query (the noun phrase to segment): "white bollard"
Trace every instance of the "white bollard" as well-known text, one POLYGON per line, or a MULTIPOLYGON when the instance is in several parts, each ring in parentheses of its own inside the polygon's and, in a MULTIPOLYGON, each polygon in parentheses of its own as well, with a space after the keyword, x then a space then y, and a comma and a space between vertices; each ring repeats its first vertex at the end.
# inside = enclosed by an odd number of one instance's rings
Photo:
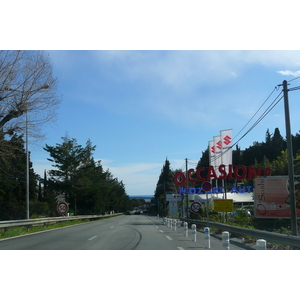
POLYGON ((257 245, 256 249, 259 250, 266 250, 266 240, 262 239, 258 239, 256 242, 256 247, 257 245))
POLYGON ((205 248, 210 249, 210 231, 209 227, 205 227, 204 229, 205 239, 205 248))
POLYGON ((223 232, 222 233, 222 250, 230 250, 229 236, 229 232, 225 231, 223 232))
POLYGON ((180 233, 181 229, 181 227, 182 221, 178 220, 180 221, 177 221, 177 232, 180 233))
POLYGON ((196 241, 196 225, 194 224, 193 223, 191 227, 193 236, 193 241, 196 241))
POLYGON ((175 218, 173 221, 173 228, 175 232, 177 229, 177 221, 175 218))
POLYGON ((173 220, 171 218, 170 221, 170 229, 172 229, 173 220))
POLYGON ((184 236, 187 237, 188 237, 188 223, 186 222, 184 222, 184 236))
POLYGON ((163 217, 162 220, 162 224, 165 225, 165 217, 163 217))

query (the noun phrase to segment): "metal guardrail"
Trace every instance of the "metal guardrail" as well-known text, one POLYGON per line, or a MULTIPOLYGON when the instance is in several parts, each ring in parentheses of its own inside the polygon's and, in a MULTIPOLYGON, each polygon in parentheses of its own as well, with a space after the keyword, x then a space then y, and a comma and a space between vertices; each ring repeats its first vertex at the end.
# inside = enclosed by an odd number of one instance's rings
POLYGON ((0 229, 4 229, 4 231, 11 227, 26 227, 28 228, 34 225, 38 225, 42 224, 45 225, 51 223, 56 223, 69 221, 76 220, 85 220, 83 219, 95 220, 105 218, 109 216, 111 216, 122 215, 119 213, 117 214, 109 215, 88 215, 76 216, 56 217, 49 218, 29 219, 18 220, 4 221, 0 221, 0 229))
POLYGON ((245 228, 238 227, 220 223, 207 221, 201 221, 192 219, 180 218, 180 220, 191 224, 196 224, 201 225, 205 227, 210 227, 217 228, 221 229, 225 231, 232 232, 243 235, 256 237, 260 239, 264 239, 267 241, 271 241, 292 246, 299 248, 300 248, 300 237, 281 234, 264 231, 245 228))

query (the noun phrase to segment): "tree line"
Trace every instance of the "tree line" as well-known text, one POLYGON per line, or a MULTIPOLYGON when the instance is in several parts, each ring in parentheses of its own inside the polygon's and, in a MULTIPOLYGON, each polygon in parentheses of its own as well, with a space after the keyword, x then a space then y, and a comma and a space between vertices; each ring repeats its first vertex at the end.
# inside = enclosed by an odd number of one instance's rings
MULTIPOLYGON (((29 183, 30 199, 30 217, 38 217, 59 216, 56 210, 58 195, 69 204, 70 212, 75 215, 100 214, 111 211, 122 212, 133 209, 134 204, 126 193, 125 185, 108 170, 104 170, 100 161, 96 161, 93 157, 93 152, 96 148, 89 139, 84 147, 78 144, 75 138, 62 137, 62 142, 52 146, 46 144, 44 150, 48 152, 49 157, 48 160, 52 163, 53 169, 45 173, 43 178, 34 172, 32 163, 30 161, 30 179, 29 183)), ((26 180, 25 172, 26 164, 26 155, 22 138, 15 138, 10 141, 3 141, 8 147, 14 144, 14 155, 9 157, 6 161, 6 168, 0 168, 0 220, 21 219, 25 218, 25 202, 26 180)))

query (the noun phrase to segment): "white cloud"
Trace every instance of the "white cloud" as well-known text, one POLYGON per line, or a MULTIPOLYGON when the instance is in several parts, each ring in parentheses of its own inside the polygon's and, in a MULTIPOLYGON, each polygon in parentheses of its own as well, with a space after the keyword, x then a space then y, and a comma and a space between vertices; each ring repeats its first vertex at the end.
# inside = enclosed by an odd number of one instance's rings
POLYGON ((288 70, 284 70, 286 71, 277 71, 277 73, 278 73, 285 76, 296 76, 294 77, 300 76, 300 71, 295 71, 295 72, 288 70))

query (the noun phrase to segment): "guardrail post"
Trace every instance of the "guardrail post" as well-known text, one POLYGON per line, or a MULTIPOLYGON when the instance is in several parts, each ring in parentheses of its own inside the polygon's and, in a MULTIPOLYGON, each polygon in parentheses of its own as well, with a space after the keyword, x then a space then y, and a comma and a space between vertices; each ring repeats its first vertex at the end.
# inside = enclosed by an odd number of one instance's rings
POLYGON ((177 227, 177 232, 180 233, 181 229, 181 227, 182 221, 178 220, 180 221, 177 221, 178 226, 177 227))
POLYGON ((184 222, 184 236, 187 237, 188 237, 188 223, 186 222, 184 222))
POLYGON ((229 232, 225 231, 223 231, 222 234, 222 249, 225 250, 230 250, 229 236, 229 232))
POLYGON ((259 250, 266 250, 266 240, 262 239, 258 239, 256 242, 256 247, 257 245, 256 249, 259 250))
POLYGON ((210 231, 209 227, 205 227, 204 229, 205 239, 205 248, 210 249, 210 231))
POLYGON ((177 228, 177 221, 175 218, 173 221, 173 226, 175 232, 177 228))
POLYGON ((193 241, 196 241, 196 225, 194 224, 192 224, 191 229, 192 227, 193 241))

